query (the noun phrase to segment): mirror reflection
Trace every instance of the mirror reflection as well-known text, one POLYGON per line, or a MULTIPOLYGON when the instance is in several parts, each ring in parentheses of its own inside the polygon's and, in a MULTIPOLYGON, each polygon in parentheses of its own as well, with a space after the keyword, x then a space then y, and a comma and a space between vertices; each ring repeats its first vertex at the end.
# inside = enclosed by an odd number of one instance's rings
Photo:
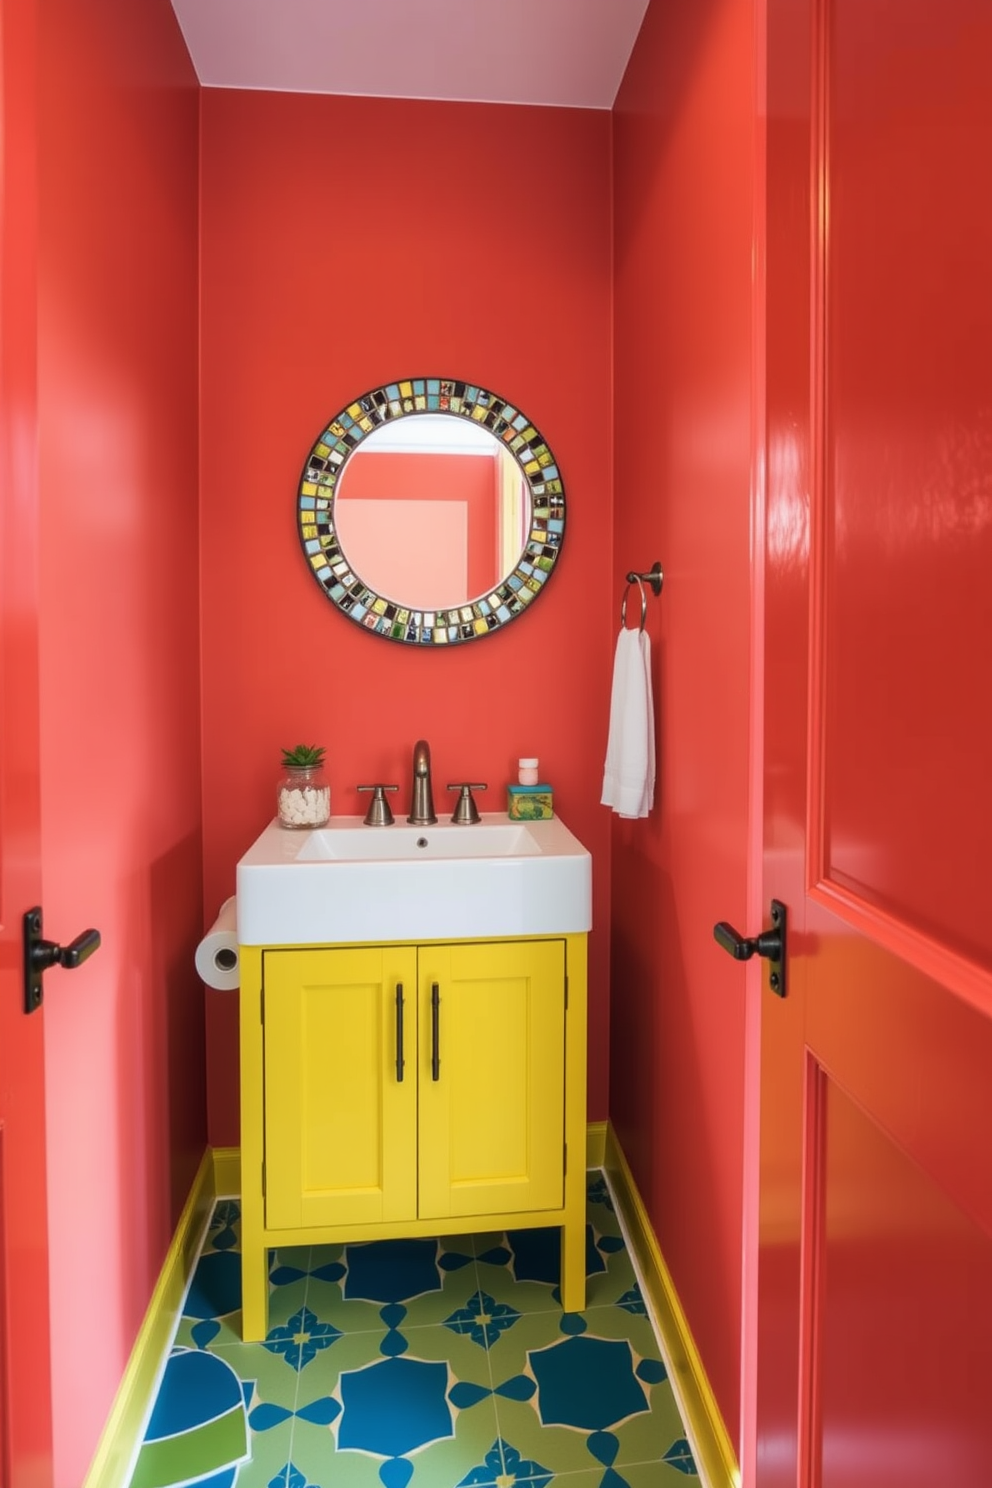
POLYGON ((299 487, 298 522, 301 543, 313 577, 342 614, 372 633, 408 644, 439 646, 485 637, 523 613, 543 590, 560 554, 566 509, 561 474, 547 442, 519 408, 480 386, 453 380, 425 378, 386 384, 363 395, 332 419, 309 452, 299 487))
POLYGON ((532 518, 529 491, 520 466, 505 445, 483 426, 440 413, 398 420, 375 430, 350 457, 335 490, 334 517, 342 553, 370 587, 417 610, 455 609, 492 590, 515 569, 523 551, 532 518))

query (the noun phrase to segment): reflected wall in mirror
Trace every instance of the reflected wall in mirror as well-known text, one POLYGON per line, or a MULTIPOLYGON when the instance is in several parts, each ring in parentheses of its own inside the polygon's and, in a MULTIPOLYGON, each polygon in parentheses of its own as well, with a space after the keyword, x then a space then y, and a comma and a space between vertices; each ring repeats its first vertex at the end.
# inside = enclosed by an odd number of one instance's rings
POLYGON ((301 543, 315 579, 339 610, 367 630, 404 644, 446 646, 490 634, 524 612, 542 591, 558 559, 564 530, 564 495, 560 472, 545 439, 519 409, 483 387, 455 380, 424 378, 396 382, 371 390, 333 418, 310 450, 300 484, 298 514, 301 543))

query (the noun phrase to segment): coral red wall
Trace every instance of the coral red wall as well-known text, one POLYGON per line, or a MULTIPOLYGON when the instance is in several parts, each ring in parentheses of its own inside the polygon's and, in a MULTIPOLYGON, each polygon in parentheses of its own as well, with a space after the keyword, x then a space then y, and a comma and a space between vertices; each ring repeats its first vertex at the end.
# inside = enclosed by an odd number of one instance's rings
POLYGON ((192 963, 201 927, 197 514, 197 87, 168 0, 47 0, 39 9, 39 375, 41 520, 40 651, 44 915, 46 933, 64 942, 91 924, 100 928, 103 946, 82 968, 46 977, 45 1023, 56 1488, 78 1488, 92 1456, 205 1143, 202 993, 192 963))
MULTIPOLYGON (((334 811, 352 814, 365 808, 354 787, 363 780, 395 781, 409 798, 412 744, 423 735, 432 745, 436 800, 444 803, 446 782, 471 777, 489 782, 487 805, 499 810, 518 755, 539 755, 563 817, 594 854, 590 1117, 606 1117, 608 1026, 607 959, 609 821, 598 803, 605 750, 614 614, 610 446, 610 116, 604 112, 205 90, 202 99, 202 606, 205 909, 208 920, 234 888, 235 862, 273 814, 280 745, 316 741, 327 745, 334 811), (330 415, 371 385, 408 375, 443 375, 479 381, 523 408, 550 442, 562 469, 569 506, 562 559, 537 606, 501 634, 435 655, 368 636, 335 612, 309 574, 295 532, 295 492, 303 458, 330 415)), ((209 1132, 215 1145, 238 1141, 237 1008, 232 994, 207 993, 209 1132)))
POLYGON ((731 1436, 738 1431, 740 1397, 744 995, 741 971, 715 947, 711 926, 721 918, 744 924, 748 848, 750 415, 753 80, 753 0, 652 0, 615 107, 615 361, 617 420, 615 544, 620 568, 661 559, 666 575, 663 597, 651 610, 660 734, 659 807, 647 822, 617 824, 613 833, 611 1118, 634 1172, 731 1436))

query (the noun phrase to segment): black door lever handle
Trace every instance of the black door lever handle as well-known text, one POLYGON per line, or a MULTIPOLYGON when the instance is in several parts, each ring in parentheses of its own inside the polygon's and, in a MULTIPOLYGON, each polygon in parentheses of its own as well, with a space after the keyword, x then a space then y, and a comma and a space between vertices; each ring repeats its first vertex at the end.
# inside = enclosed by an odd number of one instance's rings
POLYGON ((35 1012, 42 1002, 42 975, 48 968, 58 965, 66 969, 75 969, 99 948, 101 941, 100 933, 94 929, 83 931, 67 947, 42 938, 42 912, 39 906, 23 915, 24 966, 24 1006, 27 1013, 35 1012))
POLYGON ((770 961, 770 989, 782 998, 786 995, 785 970, 787 913, 785 905, 774 898, 771 902, 772 929, 764 931, 754 938, 744 938, 727 922, 719 922, 714 927, 714 937, 720 946, 737 960, 749 960, 755 954, 770 961))

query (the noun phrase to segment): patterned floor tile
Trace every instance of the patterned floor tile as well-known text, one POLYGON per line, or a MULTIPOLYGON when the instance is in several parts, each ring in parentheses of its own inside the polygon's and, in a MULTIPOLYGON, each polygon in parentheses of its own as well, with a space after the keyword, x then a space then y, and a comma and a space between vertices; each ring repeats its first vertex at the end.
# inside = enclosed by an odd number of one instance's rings
MULTIPOLYGON (((476 1250, 480 1286, 498 1299, 512 1292, 515 1306, 523 1310, 536 1311, 560 1309, 560 1230, 556 1228, 534 1228, 485 1237, 485 1244, 476 1250)), ((622 1237, 609 1229, 603 1234, 594 1223, 588 1223, 586 1230, 586 1308, 614 1302, 635 1286, 634 1271, 622 1237)))
MULTIPOLYGON (((225 1229, 218 1238, 232 1237, 225 1246, 218 1247, 216 1230, 212 1225, 208 1239, 213 1242, 205 1247, 197 1262, 184 1305, 176 1342, 187 1347, 205 1347, 213 1343, 240 1343, 242 1334, 241 1301, 241 1258, 239 1249, 233 1248, 237 1237, 235 1229, 225 1229)), ((307 1265, 310 1247, 273 1251, 270 1258, 270 1290, 269 1317, 270 1327, 282 1325, 306 1302, 307 1265)))
POLYGON ((477 1268, 470 1243, 462 1238, 441 1240, 427 1239, 395 1240, 343 1246, 335 1258, 319 1254, 320 1265, 312 1265, 307 1302, 319 1317, 346 1331, 380 1330, 401 1321, 407 1326, 422 1326, 441 1322, 478 1290, 477 1268))
POLYGON ((542 1461, 546 1468, 559 1472, 574 1471, 601 1463, 603 1467, 658 1460, 684 1432, 672 1391, 647 1319, 632 1319, 615 1308, 599 1308, 581 1316, 567 1315, 561 1321, 571 1331, 584 1324, 582 1331, 552 1332, 547 1315, 526 1315, 490 1349, 497 1414, 501 1433, 524 1456, 542 1461), (635 1330, 630 1323, 644 1324, 635 1330))
POLYGON ((560 1232, 557 1228, 468 1236, 282 1249, 270 1257, 270 1328, 264 1343, 240 1343, 240 1204, 231 1198, 217 1201, 178 1326, 172 1396, 157 1403, 131 1488, 189 1482, 195 1466, 201 1483, 224 1488, 509 1488, 672 1488, 695 1479, 694 1463, 605 1180, 595 1171, 589 1175, 586 1242, 587 1308, 582 1314, 564 1314, 559 1302, 560 1232), (212 1374, 226 1404, 213 1410, 187 1381, 212 1374), (238 1464, 231 1445, 239 1430, 252 1459, 238 1464), (228 1466, 211 1477, 208 1472, 227 1450, 228 1466))
POLYGON ((661 1356, 651 1323, 646 1316, 630 1312, 618 1305, 591 1309, 581 1314, 519 1312, 512 1323, 507 1315, 505 1325, 490 1343, 490 1353, 494 1379, 524 1370, 527 1352, 537 1348, 545 1348, 563 1337, 590 1335, 612 1340, 628 1340, 638 1357, 660 1362, 661 1356))
POLYGON ((156 1488, 157 1484, 194 1482, 221 1473, 230 1476, 250 1455, 250 1437, 245 1398, 241 1380, 225 1361, 199 1350, 175 1349, 169 1355, 133 1475, 134 1488, 156 1488))
POLYGON ((218 1356, 231 1367, 247 1389, 249 1414, 261 1402, 282 1410, 294 1411, 297 1397, 299 1369, 295 1357, 290 1357, 286 1348, 269 1347, 266 1343, 238 1344, 211 1344, 205 1352, 218 1356))
POLYGON ((317 1488, 340 1483, 353 1488, 402 1488, 408 1481, 416 1488, 452 1487, 483 1458, 496 1436, 496 1413, 491 1389, 487 1350, 463 1336, 436 1325, 346 1335, 301 1374, 293 1446, 294 1462, 317 1488))

